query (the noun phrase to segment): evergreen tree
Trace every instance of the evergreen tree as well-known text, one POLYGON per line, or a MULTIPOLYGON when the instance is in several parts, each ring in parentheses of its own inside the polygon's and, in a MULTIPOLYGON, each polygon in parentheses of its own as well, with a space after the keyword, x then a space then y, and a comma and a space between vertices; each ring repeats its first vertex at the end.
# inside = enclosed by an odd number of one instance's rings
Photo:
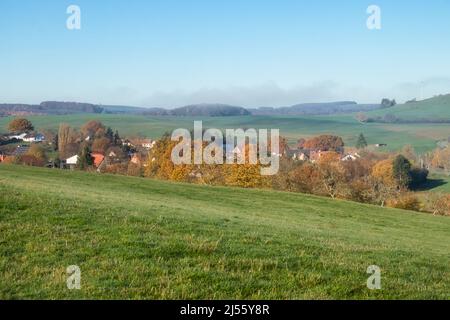
POLYGON ((366 145, 368 145, 366 140, 363 134, 361 133, 358 138, 357 142, 356 143, 356 148, 358 149, 362 149, 366 147, 368 146, 366 145))
POLYGON ((117 130, 116 129, 114 136, 114 140, 113 140, 115 145, 120 145, 121 139, 117 130))
POLYGON ((90 150, 88 145, 86 143, 82 148, 80 153, 79 154, 78 165, 77 163, 78 168, 82 170, 85 169, 93 164, 93 159, 92 159, 90 150))
POLYGON ((55 135, 52 141, 53 150, 56 151, 58 151, 59 139, 58 134, 55 134, 55 135))
POLYGON ((405 157, 403 155, 399 155, 394 159, 393 164, 393 173, 394 177, 397 181, 400 187, 407 187, 410 185, 411 181, 411 164, 409 160, 405 157))
POLYGON ((112 142, 114 141, 114 134, 111 128, 109 126, 106 131, 106 134, 105 134, 108 139, 112 142))

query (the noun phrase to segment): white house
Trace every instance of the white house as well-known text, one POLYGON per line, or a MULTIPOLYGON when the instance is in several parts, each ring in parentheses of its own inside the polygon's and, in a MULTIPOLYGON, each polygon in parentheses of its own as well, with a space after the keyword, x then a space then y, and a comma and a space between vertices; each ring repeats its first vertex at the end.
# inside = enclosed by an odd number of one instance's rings
POLYGON ((341 161, 354 161, 362 157, 357 153, 353 153, 355 154, 348 154, 342 158, 341 157, 341 161))
POLYGON ((144 139, 141 144, 142 147, 146 149, 152 149, 153 147, 156 143, 156 141, 152 141, 151 139, 144 139))
POLYGON ((39 134, 35 135, 30 134, 25 136, 24 135, 23 141, 28 142, 41 142, 45 140, 45 137, 41 134, 39 134))
POLYGON ((23 133, 18 135, 13 135, 9 136, 9 140, 10 139, 24 140, 25 136, 27 136, 27 133, 23 133))
POLYGON ((67 159, 66 160, 66 164, 69 165, 76 165, 78 163, 79 157, 78 155, 75 155, 67 159))

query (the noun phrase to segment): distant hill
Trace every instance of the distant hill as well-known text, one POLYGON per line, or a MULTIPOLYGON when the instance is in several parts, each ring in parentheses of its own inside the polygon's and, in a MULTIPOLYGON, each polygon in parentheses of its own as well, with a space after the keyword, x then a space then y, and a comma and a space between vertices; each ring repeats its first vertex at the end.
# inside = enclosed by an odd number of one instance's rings
POLYGON ((103 113, 103 108, 97 105, 86 103, 71 102, 67 102, 45 101, 38 105, 22 104, 0 104, 0 116, 21 115, 62 115, 66 114, 89 113, 103 113))
POLYGON ((251 115, 249 111, 242 107, 223 104, 195 104, 173 109, 133 107, 131 106, 96 105, 87 103, 47 101, 43 102, 38 105, 24 104, 0 104, 0 116, 15 116, 38 115, 63 115, 68 114, 91 113, 124 114, 134 114, 154 116, 209 116, 213 117, 218 116, 232 116, 251 115))
POLYGON ((412 100, 406 103, 392 106, 388 106, 381 104, 359 104, 354 101, 342 101, 322 103, 306 103, 285 107, 274 107, 246 108, 224 104, 212 104, 206 103, 189 105, 173 109, 136 107, 128 106, 98 105, 89 103, 46 101, 39 104, 0 104, 0 116, 55 115, 78 114, 97 114, 101 113, 114 114, 129 114, 153 116, 177 116, 181 117, 194 116, 210 117, 227 116, 260 115, 268 116, 279 115, 299 116, 308 115, 323 115, 361 112, 365 114, 368 122, 399 123, 450 123, 450 93, 421 101, 412 100))
POLYGON ((418 101, 413 100, 406 103, 397 105, 391 108, 373 111, 366 113, 367 118, 367 122, 403 123, 450 123, 450 94, 445 95, 440 95, 426 100, 418 101))
POLYGON ((223 116, 235 116, 250 115, 251 113, 246 109, 242 107, 234 106, 223 104, 208 104, 198 104, 190 105, 174 109, 168 110, 169 109, 155 108, 145 109, 142 113, 146 115, 161 116, 208 116, 212 117, 223 116))
POLYGON ((141 114, 147 110, 149 110, 147 108, 130 106, 109 105, 100 105, 103 109, 103 113, 114 114, 141 114))
POLYGON ((222 104, 197 104, 193 105, 190 105, 172 110, 171 109, 171 114, 177 116, 235 116, 250 115, 251 113, 246 109, 241 107, 222 104))
POLYGON ((382 107, 381 104, 359 104, 353 101, 338 101, 340 102, 320 103, 309 103, 299 104, 288 107, 272 108, 274 107, 264 107, 248 110, 254 115, 321 115, 341 113, 359 112, 364 111, 369 111, 379 109, 382 107))

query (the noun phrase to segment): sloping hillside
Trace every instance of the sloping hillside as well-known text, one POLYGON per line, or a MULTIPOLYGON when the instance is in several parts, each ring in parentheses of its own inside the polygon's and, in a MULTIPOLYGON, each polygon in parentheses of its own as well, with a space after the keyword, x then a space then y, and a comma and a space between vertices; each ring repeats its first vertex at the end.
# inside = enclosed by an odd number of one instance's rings
POLYGON ((205 298, 323 299, 336 298, 448 298, 450 291, 450 219, 446 218, 297 194, 168 183, 136 178, 0 165, 0 299, 21 298, 205 298), (82 273, 82 290, 71 291, 66 288, 66 267, 78 264, 82 273), (376 264, 382 269, 382 290, 373 291, 366 289, 367 267, 376 264))
POLYGON ((367 114, 370 118, 380 117, 381 120, 385 119, 388 122, 402 121, 421 122, 441 122, 445 121, 450 123, 450 94, 439 96, 421 101, 405 103, 406 104, 400 104, 390 108, 369 112, 367 114))

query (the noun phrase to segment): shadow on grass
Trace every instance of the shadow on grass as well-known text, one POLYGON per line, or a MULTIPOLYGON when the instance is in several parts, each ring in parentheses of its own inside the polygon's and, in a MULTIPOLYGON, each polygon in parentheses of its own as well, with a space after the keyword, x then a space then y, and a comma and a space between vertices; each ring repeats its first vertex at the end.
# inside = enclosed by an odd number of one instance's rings
POLYGON ((426 183, 422 184, 414 189, 416 191, 428 191, 436 188, 447 184, 449 182, 443 179, 428 179, 426 183))

